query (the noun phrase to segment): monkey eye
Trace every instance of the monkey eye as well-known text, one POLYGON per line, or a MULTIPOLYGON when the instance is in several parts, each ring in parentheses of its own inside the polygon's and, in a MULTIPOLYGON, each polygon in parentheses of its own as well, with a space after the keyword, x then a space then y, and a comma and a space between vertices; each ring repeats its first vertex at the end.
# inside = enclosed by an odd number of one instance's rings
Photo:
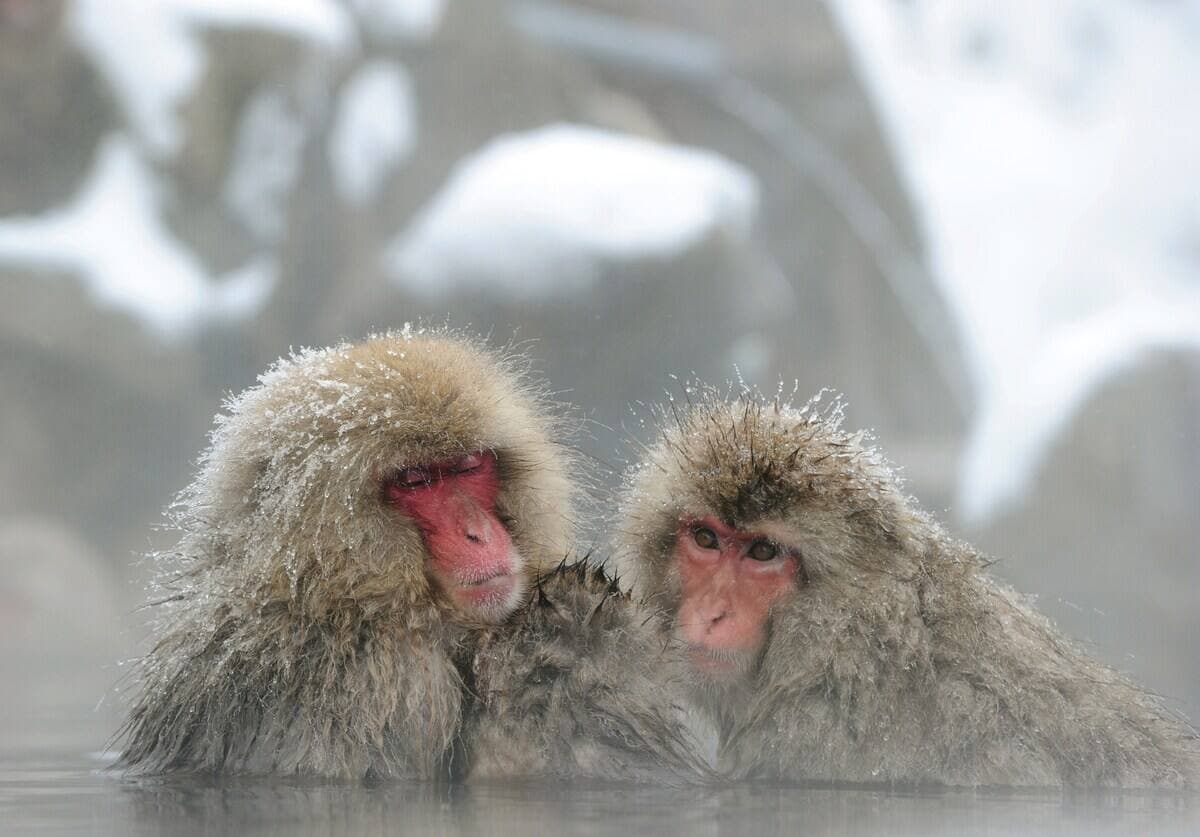
POLYGON ((765 562, 773 560, 779 553, 779 548, 774 544, 769 541, 764 540, 760 540, 753 543, 747 553, 750 558, 756 561, 765 562))
POLYGON ((427 485, 431 482, 431 474, 426 469, 420 468, 408 468, 401 471, 395 480, 400 485, 407 488, 416 488, 427 485))
POLYGON ((483 464, 483 457, 478 454, 469 454, 458 459, 450 466, 449 470, 453 473, 464 473, 476 470, 483 464))
POLYGON ((711 529, 702 526, 698 526, 693 528, 692 532, 694 540, 701 548, 708 549, 715 549, 719 548, 719 541, 717 536, 711 529))

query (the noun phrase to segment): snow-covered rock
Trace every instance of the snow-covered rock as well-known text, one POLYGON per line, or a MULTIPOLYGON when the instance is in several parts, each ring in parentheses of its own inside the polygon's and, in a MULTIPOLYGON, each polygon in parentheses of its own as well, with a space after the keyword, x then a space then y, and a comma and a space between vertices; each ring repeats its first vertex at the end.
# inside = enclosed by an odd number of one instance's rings
POLYGON ((236 217, 261 241, 274 241, 283 233, 287 218, 287 202, 299 177, 306 134, 303 119, 283 93, 268 87, 254 95, 242 110, 237 129, 233 156, 223 188, 224 201, 236 217))
POLYGON ((376 60, 363 65, 345 85, 340 94, 329 141, 328 151, 336 187, 342 199, 354 206, 367 205, 378 193, 389 173, 412 153, 417 141, 416 104, 409 75, 403 66, 395 62, 376 60))
POLYGON ((372 32, 390 39, 403 40, 423 40, 432 36, 439 28, 445 9, 445 0, 348 0, 350 5, 372 32))
POLYGON ((348 12, 334 0, 74 0, 71 22, 74 39, 109 83, 140 138, 153 152, 168 155, 178 150, 184 139, 177 109, 198 82, 206 69, 208 57, 200 36, 205 28, 246 28, 275 31, 329 50, 343 50, 355 40, 348 12))
POLYGON ((34 217, 0 217, 0 264, 76 275, 99 305, 127 311, 163 337, 181 337, 201 322, 211 319, 237 319, 253 315, 266 300, 275 281, 275 263, 271 257, 256 258, 224 277, 212 278, 197 258, 178 241, 163 224, 156 185, 152 175, 125 138, 111 137, 102 144, 90 175, 70 204, 34 217))
MULTIPOLYGON (((979 419, 972 428, 963 457, 960 514, 967 521, 978 522, 1021 501, 1029 480, 1037 474, 1044 457, 1053 449, 1057 438, 1077 420, 1078 412, 1109 379, 1134 368, 1151 354, 1173 348, 1190 348, 1200 352, 1200 288, 1155 296, 1133 294, 1123 307, 1107 306, 1092 315, 1059 326, 1042 340, 1036 360, 1020 375, 1005 375, 984 395, 979 419)), ((1166 407, 1174 392, 1166 392, 1166 398, 1144 405, 1147 410, 1166 407)))
POLYGON ((1196 547, 1200 534, 1200 349, 1163 348, 1122 363, 1122 371, 1092 389, 1067 432, 1055 435, 1039 465, 1035 482, 995 517, 970 531, 971 540, 1000 559, 994 570, 1024 590, 1039 593, 1038 607, 1070 634, 1093 642, 1096 653, 1175 702, 1179 699, 1190 718, 1200 717, 1200 657, 1195 654, 1196 637, 1200 635, 1200 611, 1197 607, 1200 573, 1196 547))
POLYGON ((534 297, 579 291, 594 282, 605 260, 668 259, 716 234, 745 238, 757 211, 758 185, 753 173, 714 153, 617 134, 585 126, 560 124, 525 133, 501 136, 459 163, 440 192, 391 247, 385 260, 398 284, 417 293, 433 294, 458 285, 491 285, 512 296, 534 297))
POLYGON ((899 158, 928 238, 931 265, 966 338, 978 404, 959 488, 959 511, 975 521, 996 514, 1026 488, 1049 445, 1099 385, 1145 351, 1167 344, 1193 344, 1200 333, 1200 295, 1194 293, 1200 235, 1200 207, 1194 173, 1200 170, 1200 110, 1188 104, 1200 100, 1200 16, 1193 5, 1093 4, 1084 0, 1047 4, 1035 0, 998 4, 981 1, 915 5, 854 0, 829 5, 840 20, 899 158))

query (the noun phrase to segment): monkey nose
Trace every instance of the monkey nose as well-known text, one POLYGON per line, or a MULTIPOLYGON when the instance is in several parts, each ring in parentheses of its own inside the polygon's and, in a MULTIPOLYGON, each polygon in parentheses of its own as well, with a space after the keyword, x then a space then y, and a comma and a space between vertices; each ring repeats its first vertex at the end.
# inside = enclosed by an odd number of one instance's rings
POLYGON ((480 545, 487 545, 493 542, 496 536, 495 528, 498 524, 493 515, 472 498, 465 494, 460 493, 453 498, 452 509, 457 520, 457 531, 468 542, 480 545))
POLYGON ((482 514, 476 513, 467 516, 462 522, 462 533, 467 541, 477 544, 489 544, 492 538, 490 523, 482 514))
POLYGON ((680 612, 679 625, 682 636, 687 642, 700 647, 726 647, 726 636, 732 628, 737 627, 733 623, 733 612, 729 607, 714 602, 701 605, 694 605, 685 612, 680 612))
POLYGON ((729 616, 730 610, 725 602, 717 601, 703 602, 695 613, 697 626, 706 633, 723 621, 729 616))

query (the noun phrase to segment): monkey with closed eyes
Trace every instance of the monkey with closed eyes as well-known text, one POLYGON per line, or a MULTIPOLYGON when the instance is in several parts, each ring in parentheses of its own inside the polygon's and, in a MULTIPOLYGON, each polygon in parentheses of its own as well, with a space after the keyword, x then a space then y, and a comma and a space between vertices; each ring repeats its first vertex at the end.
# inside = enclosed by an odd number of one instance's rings
POLYGON ((138 689, 126 725, 119 767, 133 774, 181 773, 300 775, 345 779, 514 777, 691 778, 705 770, 672 708, 682 683, 673 673, 671 646, 655 627, 658 616, 621 595, 606 580, 563 563, 571 547, 574 461, 559 439, 563 422, 520 358, 450 331, 406 331, 299 354, 275 364, 220 414, 196 476, 172 509, 179 543, 161 559, 153 647, 137 666, 138 689))

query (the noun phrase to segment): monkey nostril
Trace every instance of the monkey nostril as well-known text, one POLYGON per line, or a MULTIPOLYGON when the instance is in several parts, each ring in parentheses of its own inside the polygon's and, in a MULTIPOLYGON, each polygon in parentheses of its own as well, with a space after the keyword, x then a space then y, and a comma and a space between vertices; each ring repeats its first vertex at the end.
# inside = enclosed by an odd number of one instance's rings
POLYGON ((482 539, 479 535, 471 532, 466 532, 465 536, 468 541, 475 543, 481 543, 482 539))

